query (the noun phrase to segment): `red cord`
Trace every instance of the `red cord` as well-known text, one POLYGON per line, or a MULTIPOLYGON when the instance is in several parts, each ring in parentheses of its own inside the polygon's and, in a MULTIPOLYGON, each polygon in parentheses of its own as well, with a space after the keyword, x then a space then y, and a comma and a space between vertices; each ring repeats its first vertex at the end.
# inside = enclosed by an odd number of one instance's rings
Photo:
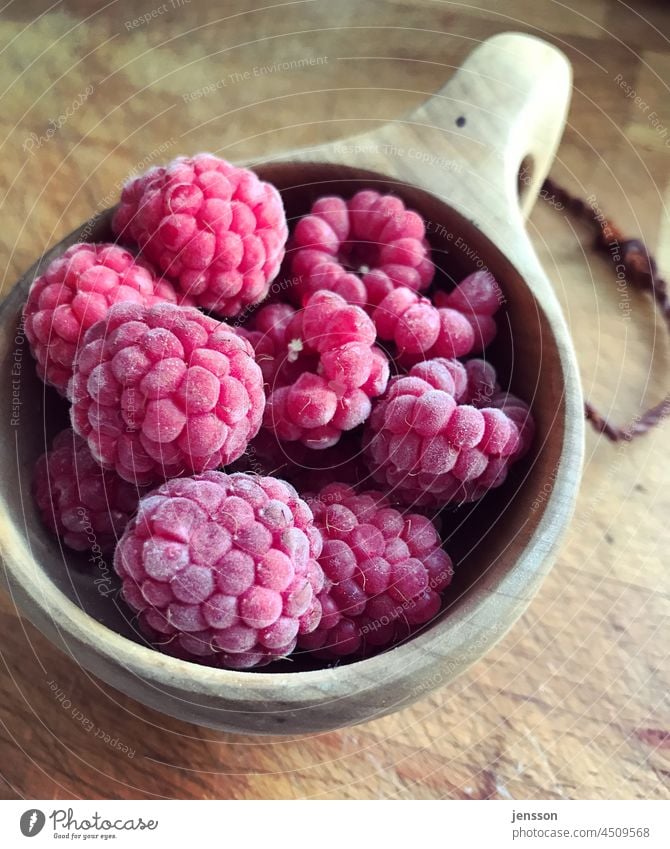
MULTIPOLYGON (((613 254, 618 254, 626 272, 626 279, 639 289, 650 293, 663 316, 670 333, 670 303, 666 281, 658 275, 655 261, 642 241, 635 239, 624 239, 620 232, 602 213, 579 198, 573 196, 548 177, 541 188, 563 205, 574 216, 585 220, 594 232, 594 250, 611 258, 613 254)), ((635 417, 632 422, 623 427, 615 425, 602 415, 588 401, 585 405, 585 416, 595 429, 614 442, 632 439, 649 431, 670 413, 670 394, 664 400, 635 417)))

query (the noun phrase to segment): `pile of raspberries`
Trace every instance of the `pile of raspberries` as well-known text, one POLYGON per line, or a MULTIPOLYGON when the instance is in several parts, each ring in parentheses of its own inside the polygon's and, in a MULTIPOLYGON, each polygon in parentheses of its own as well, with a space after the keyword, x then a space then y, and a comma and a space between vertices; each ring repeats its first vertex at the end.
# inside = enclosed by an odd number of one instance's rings
POLYGON ((348 198, 321 196, 289 232, 280 192, 251 171, 204 153, 149 170, 126 184, 112 222, 114 243, 72 245, 34 280, 24 310, 25 331, 41 378, 69 403, 71 427, 57 434, 35 466, 34 499, 44 523, 69 548, 112 558, 130 619, 151 646, 186 661, 242 671, 302 655, 321 665, 373 655, 410 637, 441 613, 454 568, 440 538, 438 511, 477 501, 504 482, 513 464, 531 447, 534 427, 527 404, 504 389, 484 352, 496 335, 496 316, 505 299, 490 272, 480 269, 455 285, 436 280, 424 220, 396 196, 366 189, 348 198))

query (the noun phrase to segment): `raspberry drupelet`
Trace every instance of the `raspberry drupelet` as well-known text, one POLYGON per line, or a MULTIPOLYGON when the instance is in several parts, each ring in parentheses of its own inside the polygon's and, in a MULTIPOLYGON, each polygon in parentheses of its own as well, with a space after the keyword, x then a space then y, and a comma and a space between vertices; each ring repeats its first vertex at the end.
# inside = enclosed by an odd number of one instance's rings
POLYGON ((366 455, 374 480, 386 487, 393 498, 406 504, 438 507, 478 500, 489 490, 503 483, 512 464, 528 450, 533 436, 533 422, 527 405, 512 395, 499 391, 492 368, 476 360, 466 368, 459 361, 438 358, 420 363, 411 368, 407 376, 393 378, 384 397, 377 402, 370 418, 364 439, 366 455))
POLYGON ((51 262, 46 269, 32 284, 23 312, 26 333, 40 377, 64 395, 71 375, 74 358, 86 331, 96 322, 104 318, 111 304, 126 302, 148 305, 162 301, 177 302, 177 296, 172 286, 164 280, 158 279, 150 269, 128 251, 114 244, 95 244, 81 243, 72 246, 61 256, 51 262))
POLYGON ((94 459, 85 441, 68 428, 62 431, 54 438, 51 449, 38 459, 34 475, 34 497, 44 522, 68 547, 78 551, 85 551, 97 545, 103 553, 110 553, 135 511, 140 497, 144 491, 123 480, 113 470, 103 470, 94 459))
POLYGON ((142 485, 157 483, 174 476, 213 469, 237 459, 260 428, 265 401, 262 376, 249 343, 227 326, 193 308, 162 304, 148 308, 133 304, 119 304, 110 309, 105 319, 88 330, 67 393, 72 402, 71 417, 74 430, 86 439, 95 459, 106 468, 114 468, 123 479, 142 485))
POLYGON ((371 491, 358 494, 346 484, 332 483, 307 500, 313 511, 315 523, 323 535, 323 547, 319 561, 325 575, 325 585, 319 596, 322 609, 321 622, 315 630, 299 639, 300 648, 330 659, 354 654, 369 655, 389 647, 407 636, 417 627, 431 620, 441 608, 441 593, 450 583, 453 573, 452 560, 442 548, 436 528, 428 518, 418 514, 402 513, 391 507, 379 492, 371 491))
POLYGON ((261 308, 246 328, 237 331, 252 343, 269 389, 264 424, 281 441, 301 441, 309 448, 324 449, 335 445, 343 432, 349 431, 362 424, 371 412, 371 399, 384 393, 389 375, 389 364, 386 355, 374 345, 376 337, 374 325, 363 309, 348 303, 336 293, 325 291, 310 295, 301 311, 284 304, 272 304, 261 308))
POLYGON ((322 551, 322 536, 313 523, 312 512, 290 484, 276 478, 210 471, 194 477, 170 480, 142 500, 136 518, 130 523, 115 553, 114 566, 121 579, 124 599, 139 616, 141 627, 153 642, 168 652, 199 662, 235 669, 254 668, 291 654, 299 635, 311 632, 320 622, 321 606, 316 595, 323 589, 323 573, 316 560, 322 551))
POLYGON ((434 298, 435 305, 428 299, 405 287, 397 288, 384 297, 372 313, 379 338, 396 343, 399 361, 405 365, 410 365, 423 359, 462 357, 482 351, 495 337, 496 325, 493 317, 500 305, 498 284, 489 272, 477 272, 463 280, 451 293, 437 292, 434 298))
POLYGON ((179 157, 164 167, 157 167, 130 181, 125 187, 113 223, 115 233, 138 244, 143 254, 201 306, 223 316, 234 316, 247 306, 262 301, 283 260, 288 230, 281 197, 273 185, 260 180, 250 169, 237 167, 214 155, 202 153, 192 157, 179 157))
POLYGON ((363 190, 347 200, 337 196, 320 197, 314 204, 309 214, 298 221, 290 243, 291 271, 296 283, 290 290, 296 301, 303 305, 309 296, 318 291, 328 290, 338 294, 350 303, 363 307, 374 306, 396 287, 403 286, 416 291, 424 291, 432 280, 434 269, 430 259, 430 249, 425 237, 425 223, 419 214, 406 208, 400 199, 392 195, 384 195, 372 190, 363 190))

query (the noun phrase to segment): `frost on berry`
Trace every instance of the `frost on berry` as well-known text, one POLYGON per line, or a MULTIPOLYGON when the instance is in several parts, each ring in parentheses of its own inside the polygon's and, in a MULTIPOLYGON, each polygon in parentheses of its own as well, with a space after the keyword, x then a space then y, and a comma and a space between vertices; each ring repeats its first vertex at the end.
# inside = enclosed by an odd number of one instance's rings
POLYGON ((53 441, 52 448, 38 459, 34 475, 34 496, 43 521, 55 533, 60 536, 68 547, 78 551, 98 549, 104 553, 110 553, 137 507, 140 496, 144 491, 123 480, 113 470, 103 470, 94 459, 85 441, 68 428, 60 432, 53 441))
POLYGON ((366 456, 373 478, 398 500, 406 504, 441 506, 478 500, 489 490, 503 483, 512 464, 529 449, 535 427, 528 406, 518 398, 499 389, 494 368, 483 360, 471 360, 464 366, 457 360, 435 358, 418 364, 411 368, 408 375, 392 378, 385 395, 375 404, 364 438, 366 456))
POLYGON ((143 254, 197 304, 224 316, 234 316, 247 306, 260 302, 266 295, 283 259, 288 231, 282 201, 275 187, 261 180, 249 169, 237 167, 213 155, 204 153, 191 157, 179 157, 164 167, 154 168, 125 185, 113 223, 114 233, 139 245, 143 254))
POLYGON ((40 376, 64 395, 71 375, 75 356, 86 332, 93 324, 102 319, 113 304, 124 302, 148 305, 162 301, 177 302, 177 296, 171 285, 164 280, 158 279, 151 270, 128 251, 114 244, 82 244, 74 244, 61 256, 51 262, 42 274, 33 281, 23 313, 26 333, 40 376))
MULTIPOLYGON (((473 331, 473 341, 470 352, 476 354, 484 350, 495 337, 497 330, 494 316, 504 303, 505 299, 499 284, 489 271, 483 270, 472 273, 466 277, 450 293, 436 292, 434 302, 441 312, 445 310, 457 313, 466 318, 473 331)), ((455 356, 439 350, 434 350, 427 356, 455 356)))
POLYGON ((323 547, 319 561, 325 577, 324 587, 319 596, 322 609, 321 623, 314 631, 299 638, 299 647, 328 659, 351 655, 370 655, 393 645, 436 616, 441 606, 441 594, 450 583, 453 572, 452 560, 442 548, 437 530, 429 519, 419 514, 403 513, 391 507, 380 492, 368 491, 358 494, 347 484, 331 483, 309 498, 315 522, 323 537, 323 547))
POLYGON ((478 272, 465 279, 449 296, 439 292, 435 295, 435 305, 428 299, 405 287, 396 288, 384 297, 371 313, 380 339, 394 342, 400 363, 409 366, 424 359, 443 358, 458 358, 479 352, 491 342, 496 332, 494 314, 499 307, 497 283, 489 273, 478 272), (472 299, 466 296, 474 289, 472 299))
POLYGON ((337 196, 325 196, 318 199, 308 214, 298 221, 290 243, 291 271, 296 284, 291 289, 294 299, 302 305, 316 292, 325 290, 337 294, 350 304, 364 307, 377 305, 388 293, 401 286, 417 291, 424 291, 431 282, 434 270, 430 258, 430 249, 425 237, 425 224, 419 213, 406 209, 400 198, 364 189, 348 200, 337 196))
POLYGON ((141 501, 136 518, 129 525, 115 553, 114 566, 122 581, 122 592, 127 603, 139 616, 141 627, 154 644, 168 652, 190 660, 233 669, 245 669, 261 666, 291 654, 299 637, 318 627, 322 608, 317 598, 323 587, 323 573, 317 561, 322 549, 322 536, 314 524, 311 510, 290 484, 275 478, 210 471, 194 477, 170 480, 141 501))
POLYGON ((387 356, 374 344, 376 337, 374 325, 365 312, 332 292, 323 291, 310 296, 301 311, 284 304, 273 304, 262 307, 239 333, 251 342, 268 388, 268 398, 263 424, 282 442, 300 441, 308 447, 321 450, 334 446, 343 434, 365 423, 371 411, 371 400, 384 392, 390 375, 387 356))
POLYGON ((260 428, 265 402, 261 370, 255 362, 251 345, 227 326, 189 307, 161 304, 150 308, 123 304, 111 308, 105 319, 88 330, 68 390, 73 428, 86 439, 93 456, 106 468, 114 468, 123 479, 141 484, 156 483, 174 476, 212 469, 237 459, 260 428))

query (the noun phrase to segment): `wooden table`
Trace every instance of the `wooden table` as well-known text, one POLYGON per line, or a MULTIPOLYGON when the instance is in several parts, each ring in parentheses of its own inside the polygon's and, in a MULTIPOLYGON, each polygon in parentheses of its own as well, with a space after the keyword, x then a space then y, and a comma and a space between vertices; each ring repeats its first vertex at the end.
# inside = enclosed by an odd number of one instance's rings
MULTIPOLYGON (((582 195, 593 195, 631 237, 641 235, 670 273, 670 220, 667 211, 670 146, 670 9, 662 2, 637 2, 636 12, 613 0, 517 0, 480 2, 297 2, 258 11, 246 0, 219 5, 195 0, 113 2, 95 14, 83 0, 57 4, 43 15, 41 3, 26 0, 5 7, 0 20, 2 157, 0 168, 5 292, 34 258, 93 212, 113 203, 127 173, 182 153, 211 150, 232 159, 269 156, 291 146, 339 137, 401 115, 439 88, 478 40, 509 28, 542 35, 565 50, 575 67, 575 90, 568 128, 552 173, 563 185, 582 195)), ((302 739, 259 739, 215 733, 166 718, 103 685, 56 650, 17 614, 9 596, 0 599, 0 791, 5 798, 341 798, 667 798, 670 794, 670 723, 668 643, 670 470, 665 453, 670 425, 620 448, 588 433, 585 475, 577 514, 557 564, 525 616, 492 652, 449 688, 403 712, 356 728, 302 739)), ((586 396, 622 420, 665 393, 668 343, 646 296, 617 292, 609 261, 592 257, 584 230, 547 202, 539 201, 528 227, 559 294, 577 343, 586 396)))

